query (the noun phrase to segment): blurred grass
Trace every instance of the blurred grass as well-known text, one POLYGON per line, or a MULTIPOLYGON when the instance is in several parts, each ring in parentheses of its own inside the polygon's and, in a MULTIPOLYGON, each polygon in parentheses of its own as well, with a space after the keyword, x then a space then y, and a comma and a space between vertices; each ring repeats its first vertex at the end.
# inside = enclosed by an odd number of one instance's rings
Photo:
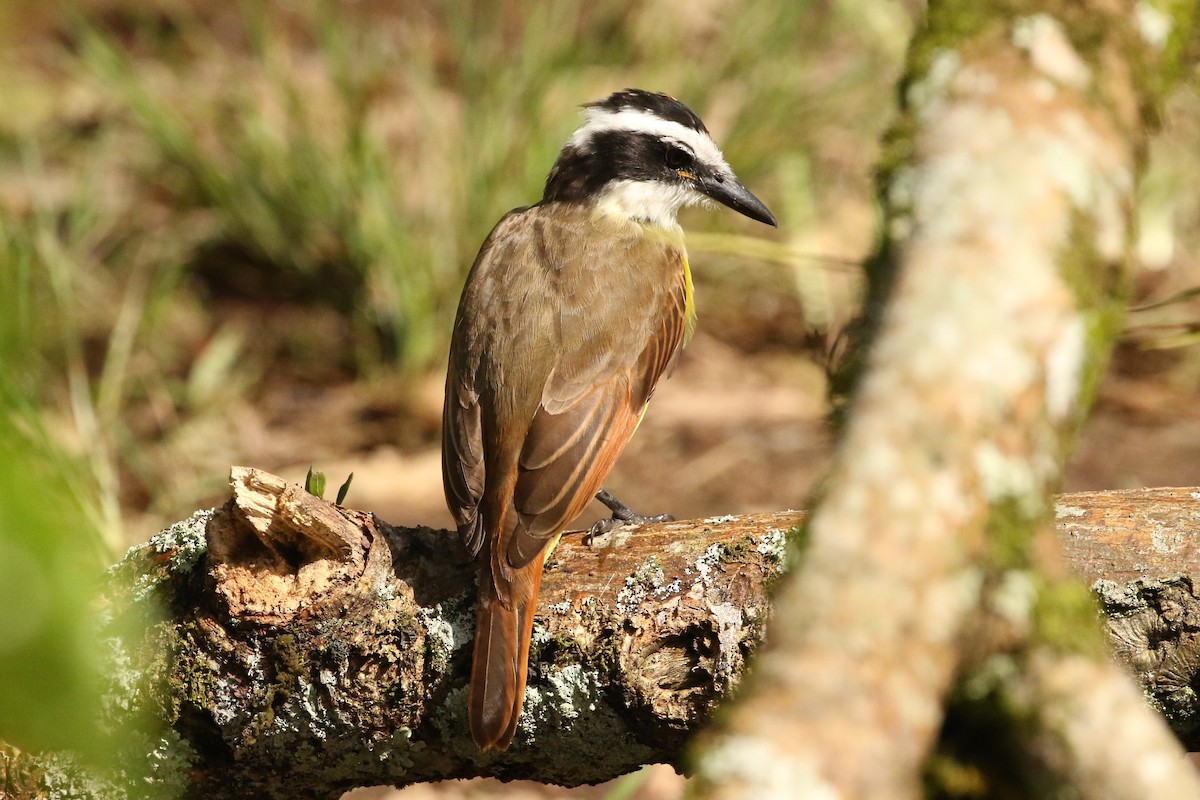
MULTIPOLYGON (((411 0, 388 5, 309 0, 287 3, 96 0, 88 4, 0 5, 0 269, 22 288, 0 297, 0 311, 22 324, 28 358, 11 380, 55 447, 75 466, 73 488, 115 550, 132 512, 148 516, 144 534, 219 492, 225 467, 239 459, 261 464, 270 445, 300 462, 328 457, 277 439, 257 417, 273 414, 294 429, 320 429, 319 420, 290 419, 311 388, 353 383, 369 396, 364 415, 391 414, 387 441, 429 445, 437 428, 419 409, 437 383, 460 283, 486 233, 506 210, 536 200, 559 147, 578 122, 578 104, 627 85, 671 92, 700 112, 741 177, 778 213, 780 230, 767 233, 731 214, 686 211, 702 330, 740 349, 801 348, 836 333, 857 308, 860 260, 871 248, 874 212, 870 171, 887 122, 910 23, 904 5, 871 0, 824 3, 781 0, 548 0, 544 2, 411 0)), ((1153 151, 1164 167, 1147 183, 1143 215, 1147 260, 1162 262, 1143 293, 1164 298, 1200 281, 1194 258, 1197 205, 1181 182, 1196 174, 1197 103, 1186 95, 1172 109, 1182 121, 1153 151)), ((1139 346, 1172 342, 1156 332, 1187 333, 1200 312, 1184 302, 1142 316, 1139 346)), ((1177 371, 1181 381, 1200 381, 1200 367, 1177 371)))
POLYGON ((87 502, 95 488, 87 486, 85 465, 67 456, 50 438, 28 384, 31 342, 42 333, 38 309, 43 288, 35 278, 36 236, 13 236, 9 226, 0 221, 0 255, 7 268, 0 270, 0 293, 5 305, 0 314, 0 740, 27 749, 68 747, 98 757, 103 751, 99 727, 100 675, 95 636, 97 622, 89 605, 103 565, 110 556, 96 519, 88 517, 87 502))
MULTIPOLYGON (((689 222, 717 232, 694 246, 712 295, 700 308, 716 333, 734 341, 757 326, 762 344, 803 341, 797 296, 809 303, 818 322, 850 313, 854 283, 806 254, 831 242, 812 235, 846 199, 869 205, 868 167, 892 87, 878 73, 897 69, 907 31, 898 6, 714 0, 703 3, 561 0, 546 2, 406 2, 390 6, 303 1, 285 5, 106 0, 86 6, 0 7, 9 44, 0 58, 0 233, 4 265, 28 289, 0 299, 0 313, 25 321, 30 358, 18 382, 58 446, 81 465, 77 489, 114 547, 129 507, 180 515, 217 486, 239 443, 230 423, 273 387, 364 380, 385 385, 402 416, 406 394, 440 370, 459 287, 482 239, 505 210, 537 200, 546 173, 585 102, 628 84, 669 91, 701 111, 741 176, 778 210, 791 240, 772 244, 740 233, 733 215, 705 215, 689 222), (766 311, 733 316, 720 298, 765 282, 782 299, 766 311), (769 254, 762 262, 746 262, 751 250, 769 254), (821 288, 832 273, 840 291, 821 288)), ((832 250, 853 256, 867 245, 860 224, 835 235, 832 250)))

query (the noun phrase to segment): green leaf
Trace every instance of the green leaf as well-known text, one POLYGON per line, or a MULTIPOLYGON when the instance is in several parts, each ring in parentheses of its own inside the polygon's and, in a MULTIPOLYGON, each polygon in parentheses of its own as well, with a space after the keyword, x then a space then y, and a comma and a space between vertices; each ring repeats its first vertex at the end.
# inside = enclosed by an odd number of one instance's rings
POLYGON ((310 467, 306 477, 304 487, 307 492, 323 499, 324 493, 326 486, 326 477, 323 472, 317 471, 310 467))
POLYGON ((351 472, 345 481, 340 487, 337 494, 336 503, 341 506, 347 494, 354 476, 353 472, 351 472))

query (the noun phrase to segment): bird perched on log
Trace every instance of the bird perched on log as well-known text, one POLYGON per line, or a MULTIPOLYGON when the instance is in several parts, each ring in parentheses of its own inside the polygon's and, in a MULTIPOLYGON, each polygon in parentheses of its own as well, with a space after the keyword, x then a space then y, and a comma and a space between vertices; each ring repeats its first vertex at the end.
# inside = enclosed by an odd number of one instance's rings
POLYGON ((468 702, 471 736, 482 750, 506 750, 514 737, 524 695, 533 620, 544 563, 564 530, 595 496, 612 509, 614 524, 646 521, 603 489, 601 485, 640 422, 659 379, 671 372, 694 326, 693 287, 677 210, 712 199, 753 219, 775 226, 772 212, 740 183, 699 117, 684 104, 664 94, 627 88, 584 107, 584 121, 564 145, 547 179, 542 200, 504 215, 483 244, 466 281, 453 330, 444 404, 442 456, 445 495, 462 540, 478 564, 477 622, 468 702))

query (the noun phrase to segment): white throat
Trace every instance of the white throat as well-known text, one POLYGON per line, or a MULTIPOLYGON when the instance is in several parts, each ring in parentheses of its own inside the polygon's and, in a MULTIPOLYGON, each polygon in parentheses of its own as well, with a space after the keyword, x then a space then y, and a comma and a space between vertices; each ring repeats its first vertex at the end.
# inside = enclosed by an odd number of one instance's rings
POLYGON ((676 215, 681 206, 696 204, 703 201, 704 197, 686 185, 677 185, 656 181, 617 180, 605 187, 596 200, 596 212, 626 220, 654 225, 666 229, 677 228, 676 215))

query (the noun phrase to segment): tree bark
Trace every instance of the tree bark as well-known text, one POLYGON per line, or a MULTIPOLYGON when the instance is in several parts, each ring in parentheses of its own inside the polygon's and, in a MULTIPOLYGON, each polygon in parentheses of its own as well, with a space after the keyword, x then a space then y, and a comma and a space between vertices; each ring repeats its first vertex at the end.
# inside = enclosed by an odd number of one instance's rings
MULTIPOLYGON (((714 707, 737 684, 770 612, 769 593, 805 515, 793 512, 672 523, 637 529, 622 546, 592 550, 570 536, 559 546, 543 584, 524 721, 513 750, 501 756, 480 756, 466 733, 464 702, 473 615, 472 571, 451 531, 394 528, 363 512, 340 509, 264 472, 236 469, 233 500, 221 509, 197 514, 134 549, 113 572, 110 605, 115 630, 141 620, 141 638, 114 641, 114 683, 131 695, 106 720, 127 744, 117 762, 124 777, 167 797, 335 797, 351 787, 483 775, 530 778, 569 785, 605 780, 653 761, 679 764, 688 735, 710 719, 714 707), (139 722, 139 709, 169 726, 164 734, 139 722)), ((1065 496, 1059 504, 1060 539, 1074 543, 1078 570, 1098 582, 1121 653, 1187 736, 1197 729, 1193 689, 1198 685, 1200 601, 1191 583, 1200 572, 1190 533, 1200 509, 1200 491, 1167 489, 1065 496)), ((98 780, 70 761, 0 750, 0 773, 12 797, 35 797, 39 786, 69 787, 81 797, 120 797, 120 779, 98 780)))

